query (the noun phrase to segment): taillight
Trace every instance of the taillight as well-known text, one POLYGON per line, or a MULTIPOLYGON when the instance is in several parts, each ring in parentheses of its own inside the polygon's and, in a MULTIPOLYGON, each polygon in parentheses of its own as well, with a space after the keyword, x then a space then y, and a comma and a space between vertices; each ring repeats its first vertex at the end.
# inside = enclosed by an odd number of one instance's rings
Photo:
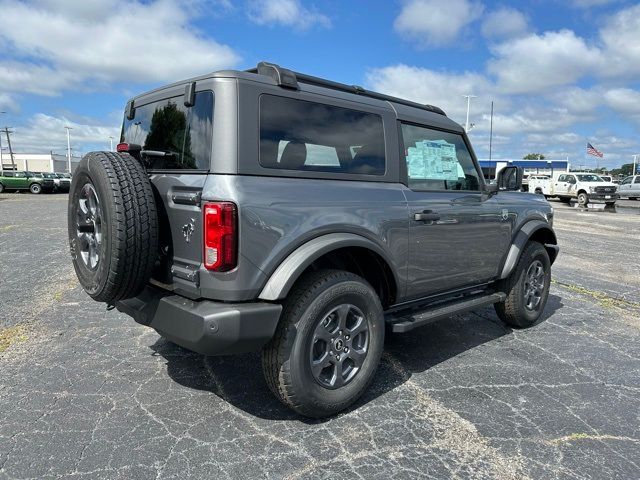
POLYGON ((119 143, 116 147, 116 151, 119 152, 127 152, 134 155, 141 151, 142 147, 140 145, 131 143, 119 143))
POLYGON ((213 202, 211 203, 205 203, 203 208, 204 216, 204 264, 206 269, 217 271, 228 271, 234 268, 237 264, 237 210, 235 204, 228 202, 213 202))

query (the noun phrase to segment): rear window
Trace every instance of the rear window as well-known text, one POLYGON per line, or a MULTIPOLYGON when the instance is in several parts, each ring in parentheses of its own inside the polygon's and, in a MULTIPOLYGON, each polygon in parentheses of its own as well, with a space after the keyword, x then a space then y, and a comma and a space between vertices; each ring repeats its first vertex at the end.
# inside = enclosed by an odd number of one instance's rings
POLYGON ((194 107, 185 107, 183 103, 183 95, 135 107, 135 117, 129 121, 125 116, 120 142, 142 145, 143 150, 149 150, 165 152, 165 156, 149 156, 150 169, 197 169, 208 170, 210 166, 213 129, 213 112, 214 104, 213 91, 196 92, 194 107))
POLYGON ((384 175, 386 166, 385 161, 383 124, 381 116, 361 111, 312 102, 269 95, 262 95, 260 99, 260 163, 264 168, 343 173, 352 174, 384 175))

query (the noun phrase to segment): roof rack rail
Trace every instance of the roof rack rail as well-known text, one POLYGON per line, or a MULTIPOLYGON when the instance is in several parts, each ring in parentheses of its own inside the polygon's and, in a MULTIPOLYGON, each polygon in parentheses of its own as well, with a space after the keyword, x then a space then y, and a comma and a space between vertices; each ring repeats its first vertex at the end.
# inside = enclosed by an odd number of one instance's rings
POLYGON ((256 68, 246 70, 250 73, 256 73, 268 76, 274 80, 281 87, 293 89, 298 89, 298 81, 304 83, 323 87, 385 101, 391 102, 425 110, 442 115, 446 116, 445 112, 439 107, 427 104, 423 104, 367 90, 360 86, 356 85, 348 85, 297 72, 280 67, 279 65, 263 61, 259 63, 256 68))

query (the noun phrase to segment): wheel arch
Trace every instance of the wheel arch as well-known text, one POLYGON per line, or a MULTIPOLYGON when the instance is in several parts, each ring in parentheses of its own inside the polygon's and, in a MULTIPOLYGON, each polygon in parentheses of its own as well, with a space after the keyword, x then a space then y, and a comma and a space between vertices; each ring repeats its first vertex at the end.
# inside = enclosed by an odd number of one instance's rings
POLYGON ((526 244, 531 241, 536 241, 542 244, 546 249, 550 259, 551 264, 553 264, 558 255, 559 249, 556 236, 553 230, 548 223, 542 220, 534 219, 526 222, 515 235, 508 253, 503 265, 499 278, 504 279, 508 277, 517 263, 526 244))
POLYGON ((336 268, 350 271, 362 277, 369 282, 378 294, 384 307, 392 304, 398 296, 398 281, 389 259, 383 249, 372 241, 362 236, 351 233, 331 233, 314 238, 296 249, 280 264, 269 278, 259 295, 259 299, 271 301, 280 300, 286 297, 292 287, 305 272, 324 268, 336 268))

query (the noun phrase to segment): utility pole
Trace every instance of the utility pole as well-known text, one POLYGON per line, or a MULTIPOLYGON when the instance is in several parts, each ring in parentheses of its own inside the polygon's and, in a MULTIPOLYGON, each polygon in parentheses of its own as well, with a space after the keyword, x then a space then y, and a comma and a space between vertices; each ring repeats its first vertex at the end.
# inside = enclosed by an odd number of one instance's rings
POLYGON ((467 110, 466 114, 465 131, 468 132, 469 130, 469 122, 470 104, 471 98, 476 98, 476 96, 474 95, 463 95, 463 97, 467 98, 467 110))
POLYGON ((68 147, 67 149, 68 165, 68 169, 70 175, 72 173, 71 166, 71 158, 70 137, 70 131, 73 127, 65 126, 66 131, 67 135, 67 143, 68 147))
POLYGON ((490 125, 490 134, 489 155, 489 159, 491 162, 492 156, 492 140, 493 120, 494 107, 494 103, 492 100, 491 104, 490 125))
POLYGON ((636 154, 637 155, 633 155, 633 169, 631 175, 636 175, 637 169, 636 165, 637 163, 637 159, 638 155, 636 154))
POLYGON ((9 127, 5 126, 4 130, 7 138, 8 146, 10 154, 11 161, 13 170, 15 171, 16 169, 12 147, 10 140, 10 134, 9 127))
POLYGON ((113 136, 109 136, 110 144, 110 151, 113 151, 113 141, 114 137, 113 136))

